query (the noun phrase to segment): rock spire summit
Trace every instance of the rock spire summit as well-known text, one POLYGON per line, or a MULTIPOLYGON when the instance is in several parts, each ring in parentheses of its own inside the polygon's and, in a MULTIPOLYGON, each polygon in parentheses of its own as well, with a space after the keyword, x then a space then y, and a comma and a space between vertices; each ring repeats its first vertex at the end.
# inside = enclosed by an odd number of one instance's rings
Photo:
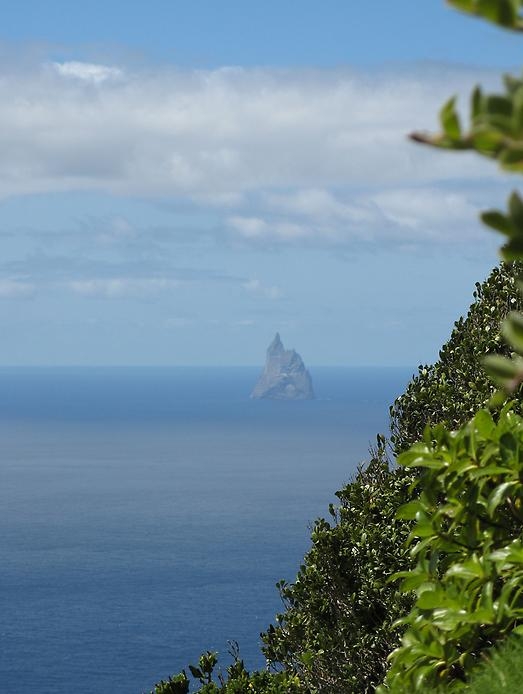
POLYGON ((267 350, 265 367, 258 381, 251 394, 251 398, 257 399, 261 398, 283 400, 303 400, 314 399, 314 395, 311 378, 299 354, 294 350, 285 350, 278 331, 267 350))

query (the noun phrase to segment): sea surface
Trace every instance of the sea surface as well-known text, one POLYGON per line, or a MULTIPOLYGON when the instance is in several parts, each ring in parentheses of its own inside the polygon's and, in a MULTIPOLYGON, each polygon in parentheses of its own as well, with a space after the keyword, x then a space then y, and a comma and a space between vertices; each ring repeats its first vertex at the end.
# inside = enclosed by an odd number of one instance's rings
POLYGON ((236 640, 248 667, 264 666, 259 636, 282 607, 274 584, 281 578, 292 581, 309 545, 309 527, 316 517, 325 515, 336 490, 352 477, 378 432, 388 432, 388 407, 412 375, 412 369, 311 369, 317 400, 309 402, 250 401, 248 395, 259 373, 255 368, 141 368, 43 369, 0 369, 0 692, 7 694, 84 694, 139 694, 151 690, 155 682, 195 662, 202 651, 214 648, 227 663, 227 640, 236 640))

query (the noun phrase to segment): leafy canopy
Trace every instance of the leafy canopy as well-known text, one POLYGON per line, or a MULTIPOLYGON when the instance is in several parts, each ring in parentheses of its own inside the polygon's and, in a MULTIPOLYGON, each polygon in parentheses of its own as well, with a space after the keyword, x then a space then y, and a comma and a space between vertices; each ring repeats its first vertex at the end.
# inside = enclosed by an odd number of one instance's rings
POLYGON ((495 388, 483 365, 485 355, 496 354, 510 355, 511 349, 503 339, 501 333, 501 324, 511 311, 523 309, 523 298, 518 290, 517 279, 523 267, 522 263, 504 263, 495 268, 485 282, 476 284, 473 303, 465 316, 456 321, 450 338, 440 351, 438 361, 432 365, 421 365, 403 394, 397 398, 390 409, 392 441, 395 452, 400 453, 422 437, 426 423, 433 425, 442 423, 453 429, 465 423, 482 407, 486 405, 495 388))
POLYGON ((414 569, 398 573, 394 578, 402 578, 401 591, 409 593, 414 590, 417 596, 413 610, 398 622, 409 627, 402 639, 402 645, 392 653, 392 667, 385 681, 393 691, 417 691, 423 686, 444 685, 447 692, 463 688, 470 670, 479 660, 481 653, 512 631, 523 629, 523 571, 523 483, 523 419, 510 410, 510 403, 495 422, 488 410, 480 410, 469 423, 454 433, 442 426, 427 428, 423 442, 416 444, 398 458, 399 465, 423 471, 415 483, 422 493, 399 510, 397 518, 415 521, 408 541, 412 544, 411 555, 417 561, 414 569))

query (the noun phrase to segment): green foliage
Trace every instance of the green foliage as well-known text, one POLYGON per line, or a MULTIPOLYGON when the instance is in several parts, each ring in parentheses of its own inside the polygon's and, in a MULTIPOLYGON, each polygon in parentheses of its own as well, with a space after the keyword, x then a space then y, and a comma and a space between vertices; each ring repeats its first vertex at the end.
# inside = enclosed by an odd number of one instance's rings
POLYGON ((189 690, 189 681, 184 671, 183 672, 173 677, 172 676, 166 681, 162 680, 156 684, 154 690, 149 694, 188 694, 189 690))
MULTIPOLYGON (((233 662, 227 669, 225 675, 220 672, 215 680, 214 671, 218 661, 216 652, 207 651, 200 657, 198 665, 189 665, 189 669, 193 678, 199 682, 201 686, 194 694, 310 694, 306 688, 301 685, 299 678, 295 674, 286 672, 272 673, 265 670, 250 673, 246 670, 243 662, 239 657, 237 644, 233 644, 232 652, 233 662)), ((168 681, 161 681, 150 694, 188 694, 190 689, 190 682, 184 671, 174 677, 170 677, 168 681)))
MULTIPOLYGON (((422 133, 414 133, 410 136, 415 141, 446 149, 457 150, 473 150, 485 157, 496 159, 503 169, 516 172, 523 172, 523 79, 507 75, 504 78, 505 92, 485 94, 479 85, 475 87, 470 98, 470 120, 467 130, 463 128, 462 121, 456 109, 456 98, 452 97, 440 110, 441 133, 433 135, 422 133)), ((495 226, 496 230, 505 233, 506 229, 495 226)))
POLYGON ((448 0, 450 5, 461 11, 476 15, 509 29, 518 30, 523 30, 523 19, 521 16, 522 0, 448 0))
POLYGON ((466 690, 468 694, 481 694, 506 693, 514 694, 522 690, 523 655, 523 639, 518 634, 508 638, 499 648, 495 648, 488 653, 484 663, 472 673, 470 686, 466 690))
POLYGON ((394 403, 390 409, 392 437, 391 441, 397 454, 422 438, 425 425, 442 423, 451 429, 458 428, 474 415, 477 410, 485 405, 495 389, 482 364, 486 354, 499 354, 510 355, 511 351, 502 338, 500 329, 503 320, 511 311, 523 309, 523 299, 517 288, 517 279, 522 269, 522 263, 504 263, 495 268, 485 282, 476 284, 473 301, 465 318, 460 318, 455 324, 450 338, 440 351, 438 361, 432 365, 419 365, 417 374, 411 381, 404 392, 394 403))
POLYGON ((415 468, 423 472, 416 483, 421 489, 420 496, 400 509, 399 517, 414 520, 409 540, 412 544, 411 555, 417 562, 413 570, 400 572, 393 578, 402 578, 401 591, 416 591, 416 601, 409 615, 399 621, 408 628, 402 639, 402 645, 391 654, 392 666, 385 683, 394 691, 421 691, 425 687, 443 685, 446 692, 462 688, 481 653, 513 631, 523 632, 523 586, 523 420, 506 406, 496 423, 488 410, 480 410, 469 423, 456 432, 450 432, 442 426, 426 430, 423 441, 398 457, 398 463, 410 469, 415 468))
MULTIPOLYGON (((414 133, 411 137, 416 141, 434 146, 455 150, 473 150, 482 155, 497 160, 503 169, 514 172, 523 173, 523 79, 505 75, 504 80, 505 92, 486 95, 478 85, 472 92, 469 125, 464 129, 456 109, 456 98, 450 99, 440 111, 441 133, 434 135, 414 133)), ((486 369, 506 394, 514 393, 523 382, 523 321, 513 314, 506 321, 504 333, 517 355, 510 357, 488 357, 485 362, 486 369)), ((501 250, 503 260, 523 260, 523 200, 515 191, 509 199, 507 213, 494 210, 484 211, 482 218, 485 224, 505 236, 506 240, 501 250)), ((451 0, 450 4, 464 11, 475 14, 506 28, 523 30, 523 20, 522 16, 523 0, 451 0)), ((496 400, 503 399, 499 393, 496 400)))
POLYGON ((401 470, 391 471, 385 454, 383 437, 379 437, 377 451, 368 466, 360 470, 354 480, 337 493, 340 503, 338 507, 330 506, 332 521, 316 520, 312 533, 312 547, 306 556, 294 584, 280 583, 279 588, 286 609, 262 637, 265 655, 270 663, 278 663, 288 670, 299 674, 301 680, 315 693, 354 694, 373 691, 386 672, 386 656, 399 641, 399 631, 393 627, 394 621, 408 610, 411 599, 386 581, 391 573, 406 568, 410 562, 405 545, 411 523, 394 518, 397 508, 409 498, 410 477, 401 470))

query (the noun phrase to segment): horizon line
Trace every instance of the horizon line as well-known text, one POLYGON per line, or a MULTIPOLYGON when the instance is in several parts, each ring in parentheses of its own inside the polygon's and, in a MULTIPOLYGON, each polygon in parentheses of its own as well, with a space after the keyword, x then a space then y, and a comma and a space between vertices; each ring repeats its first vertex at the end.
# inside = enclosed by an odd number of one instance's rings
MULTIPOLYGON (((131 369, 135 368, 148 369, 168 369, 172 368, 176 369, 187 368, 223 369, 236 368, 263 368, 264 363, 252 364, 145 364, 140 364, 0 364, 0 369, 101 369, 131 369)), ((408 364, 311 364, 306 366, 307 369, 324 368, 418 368, 408 364)))

